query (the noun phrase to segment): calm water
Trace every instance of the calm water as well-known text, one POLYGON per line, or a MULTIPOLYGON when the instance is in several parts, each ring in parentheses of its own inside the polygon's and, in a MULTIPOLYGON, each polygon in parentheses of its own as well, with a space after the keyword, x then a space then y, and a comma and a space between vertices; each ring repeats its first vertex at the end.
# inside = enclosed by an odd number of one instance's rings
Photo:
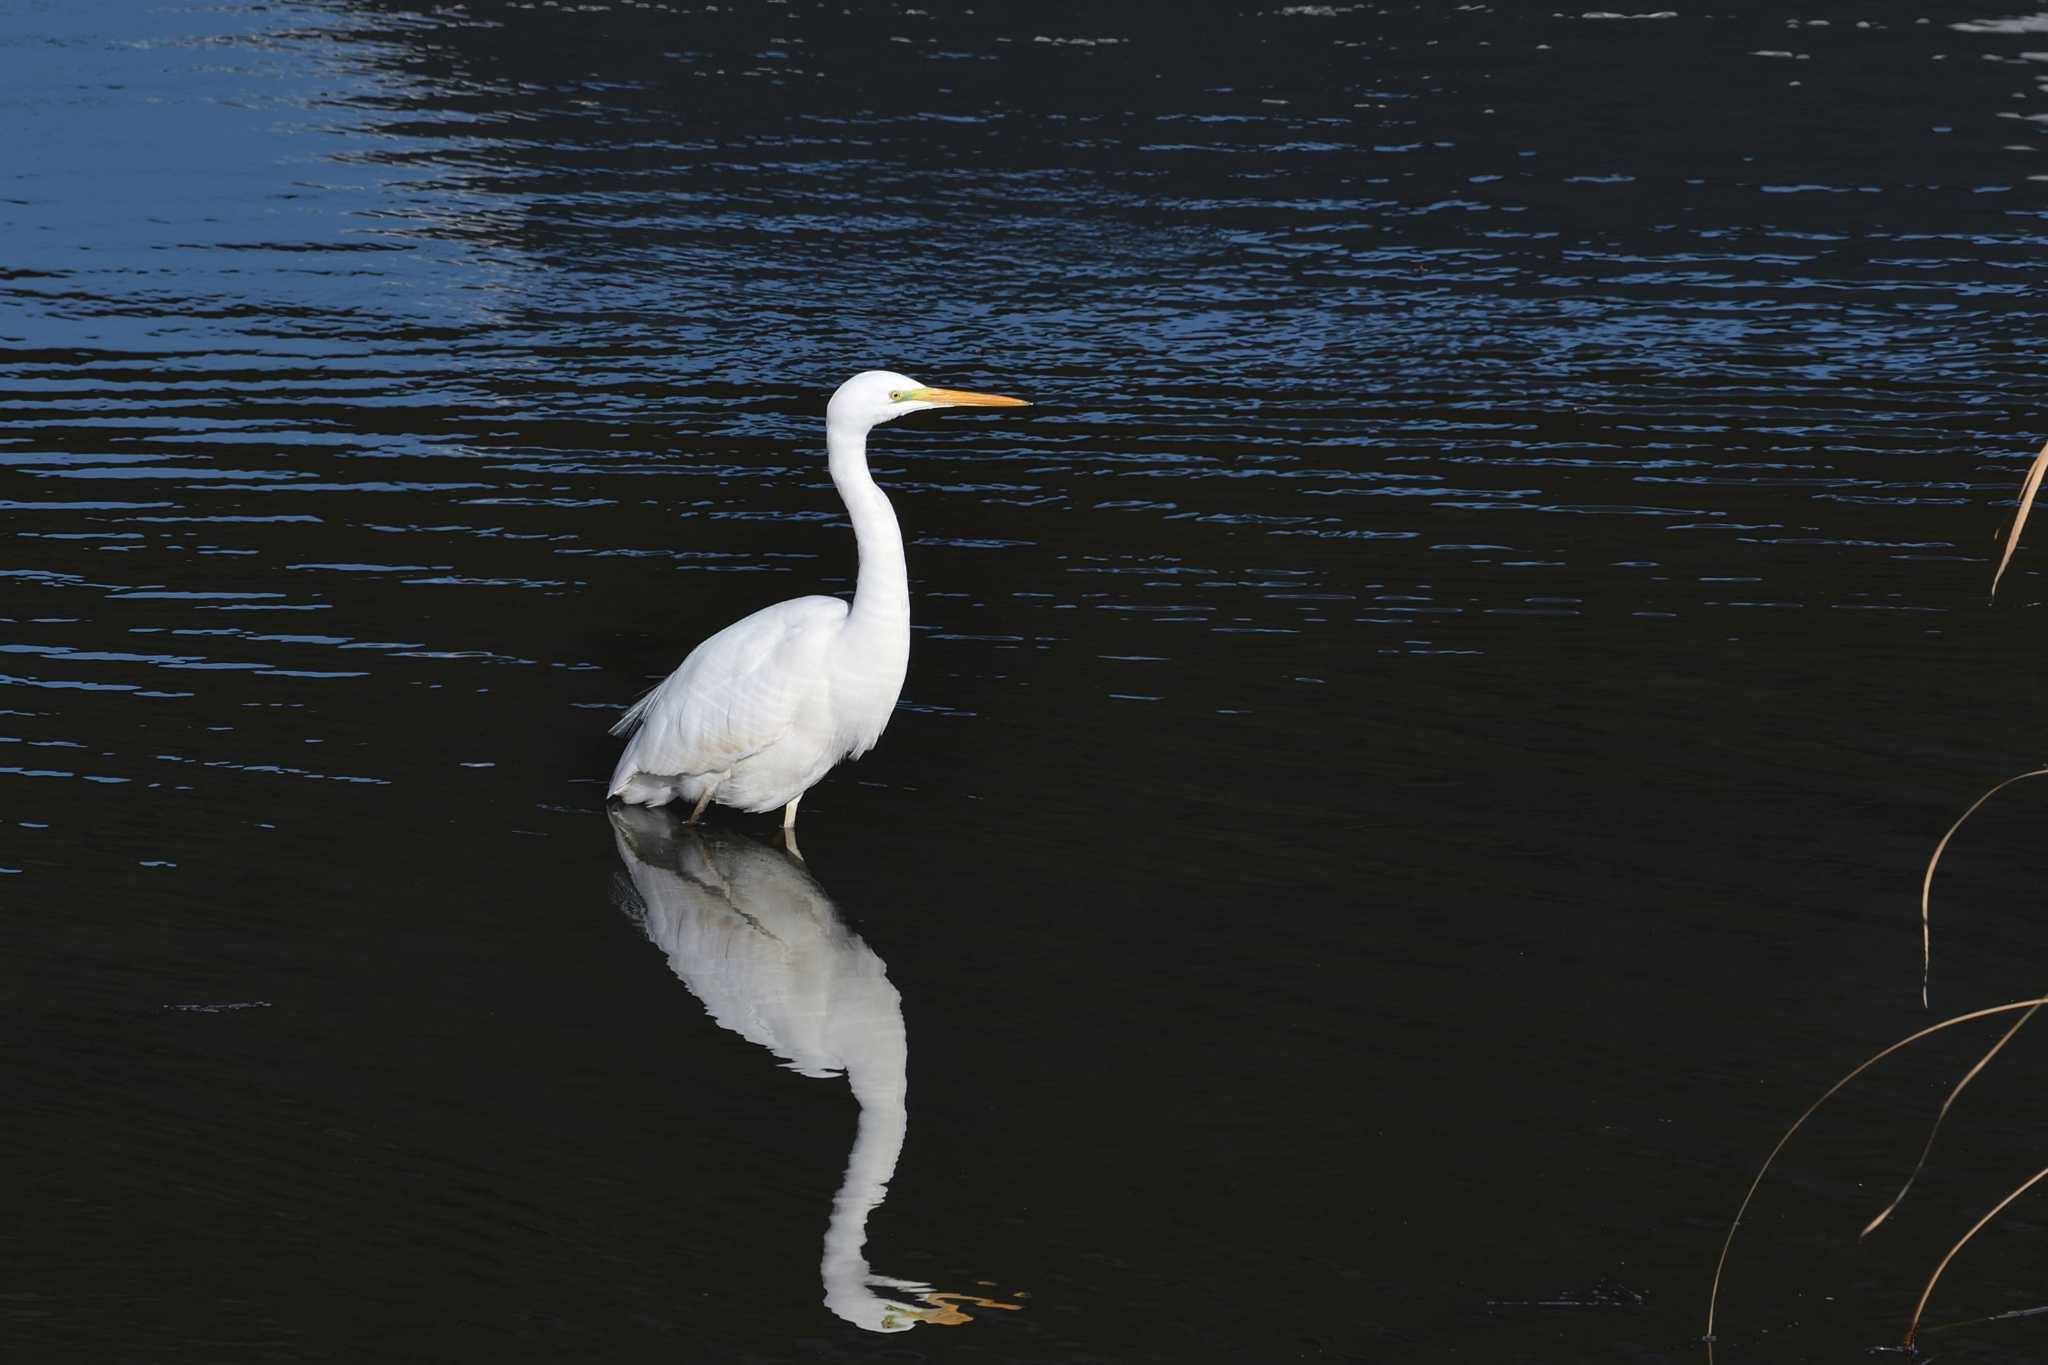
MULTIPOLYGON (((1727 1217, 1775 1134, 1840 1071, 1921 1024, 1916 887, 1933 839, 1980 789, 2041 759, 2043 555, 2024 549, 1995 610, 1983 595, 2017 479, 2042 437, 2048 14, 1821 4, 1791 18, 1422 5, 847 12, 838 5, 0 2, 0 963, 6 1097, 0 1334, 22 1361, 1700 1361, 1706 1288, 1727 1217), (603 812, 612 716, 707 632, 775 598, 851 589, 853 547, 822 465, 822 400, 847 373, 874 365, 1038 400, 1028 415, 931 414, 878 432, 874 462, 905 523, 918 629, 903 707, 879 750, 810 794, 796 863, 763 820, 723 814, 703 840, 603 812)), ((2048 1040, 2021 1037, 1957 1110, 1918 1192, 1887 1230, 1858 1245, 1979 1038, 1959 1034, 1875 1075, 1794 1146, 1736 1246, 1721 1361, 1855 1360, 1897 1338, 1926 1274, 1974 1218, 2037 1167, 2048 1040)), ((1937 885, 1933 1006, 1957 1011, 2038 991, 2046 791, 2019 787, 1968 828, 1937 885)), ((2048 1213, 2038 1193, 1956 1260, 1931 1323, 2039 1307, 2048 1213)), ((2031 1361, 2048 1353, 2039 1318, 1930 1333, 1942 1361, 2031 1361)))

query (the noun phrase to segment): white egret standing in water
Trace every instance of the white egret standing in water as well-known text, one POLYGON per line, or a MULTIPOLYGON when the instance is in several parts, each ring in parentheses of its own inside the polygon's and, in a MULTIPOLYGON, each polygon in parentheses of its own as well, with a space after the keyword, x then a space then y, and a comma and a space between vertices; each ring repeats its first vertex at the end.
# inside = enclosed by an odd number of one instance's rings
POLYGON ((849 512, 858 548, 858 576, 853 601, 814 595, 783 601, 746 617, 700 643, 673 673, 633 705, 612 729, 614 735, 632 734, 610 780, 609 795, 635 805, 663 805, 678 798, 693 801, 692 824, 712 801, 752 813, 784 807, 784 827, 793 827, 799 801, 831 768, 874 747, 890 718, 906 675, 910 638, 909 592, 902 540, 893 508, 868 471, 865 438, 872 427, 910 413, 937 407, 1028 407, 1017 398, 924 386, 897 372, 867 371, 843 383, 827 404, 826 429, 830 475, 849 512))

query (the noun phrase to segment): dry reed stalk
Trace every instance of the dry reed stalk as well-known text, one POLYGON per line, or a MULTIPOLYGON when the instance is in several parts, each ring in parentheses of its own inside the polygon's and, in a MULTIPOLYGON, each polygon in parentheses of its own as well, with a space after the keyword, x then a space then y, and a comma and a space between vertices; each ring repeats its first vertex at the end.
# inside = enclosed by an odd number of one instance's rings
POLYGON ((1952 1027, 1980 1019, 2021 1010, 2033 1011, 2048 1002, 2048 997, 2038 997, 1964 1013, 1941 1021, 1892 1044, 1864 1061, 1840 1079, 1808 1107, 1785 1132, 1771 1150, 1745 1194, 1723 1244, 1711 1287, 1706 1336, 1711 1360, 1719 1291, 1734 1238, 1755 1195, 1781 1151, 1819 1108, 1870 1067, 1917 1041, 1952 1027))
POLYGON ((1976 1063, 1955 1086, 1943 1102, 1914 1168, 1894 1199, 1862 1229, 1859 1239, 1868 1237, 1900 1206, 1927 1162, 1941 1127, 1953 1105, 1962 1092, 2022 1027, 2026 1025, 2038 1010, 2037 1006, 2027 1010, 1976 1063))
POLYGON ((1994 599, 2000 582, 2013 557, 2029 513, 2043 483, 2044 475, 2048 475, 2048 444, 2044 444, 2023 482, 2016 515, 2007 537, 2007 543, 1992 585, 1991 594, 1994 599))
POLYGON ((1941 1261, 1930 1278, 1916 1307, 1902 1344, 1902 1349, 1909 1352, 1913 1350, 1921 1318, 1937 1282, 1957 1253, 1986 1225, 2016 1199, 2048 1175, 2048 1168, 2044 1168, 2015 1189, 1984 1215, 1950 1249, 1941 1261))
POLYGON ((2027 779, 2048 775, 2048 768, 2038 768, 2001 781, 1978 798, 1954 823, 1942 837, 1933 852, 1923 878, 1922 905, 1923 953, 1923 979, 1922 1004, 1924 1009, 1928 1003, 1928 978, 1931 967, 1931 938, 1930 915, 1931 884, 1938 862, 1956 833, 1991 798, 2007 787, 2027 779))

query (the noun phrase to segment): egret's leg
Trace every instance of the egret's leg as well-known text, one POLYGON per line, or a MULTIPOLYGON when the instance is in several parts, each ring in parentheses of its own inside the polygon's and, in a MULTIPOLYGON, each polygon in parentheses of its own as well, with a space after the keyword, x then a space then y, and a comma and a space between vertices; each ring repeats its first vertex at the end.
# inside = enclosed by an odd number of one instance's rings
POLYGON ((793 858, 800 862, 805 861, 797 842, 794 827, 786 827, 782 830, 785 849, 793 858))
POLYGON ((784 811, 783 828, 791 831, 795 826, 798 806, 802 798, 802 792, 787 804, 784 811))
POLYGON ((713 795, 723 779, 723 774, 714 779, 699 798, 685 824, 693 826, 699 822, 701 816, 712 800, 713 795))

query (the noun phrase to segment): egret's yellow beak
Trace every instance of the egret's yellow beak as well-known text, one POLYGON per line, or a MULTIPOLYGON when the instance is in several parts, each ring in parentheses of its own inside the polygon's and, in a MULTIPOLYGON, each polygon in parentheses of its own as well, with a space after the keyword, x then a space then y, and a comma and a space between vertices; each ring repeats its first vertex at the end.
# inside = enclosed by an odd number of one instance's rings
POLYGON ((1009 407, 1031 406, 1027 400, 999 395, 952 389, 927 387, 910 390, 905 396, 909 400, 929 403, 939 406, 1009 407))

